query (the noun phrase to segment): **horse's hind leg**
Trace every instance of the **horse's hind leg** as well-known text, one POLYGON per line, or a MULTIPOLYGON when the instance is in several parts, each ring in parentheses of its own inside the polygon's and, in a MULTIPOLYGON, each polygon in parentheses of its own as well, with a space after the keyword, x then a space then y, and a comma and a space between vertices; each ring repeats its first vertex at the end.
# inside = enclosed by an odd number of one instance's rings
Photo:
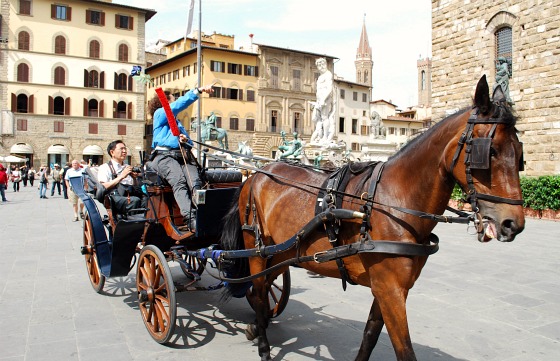
POLYGON ((364 361, 369 360, 371 354, 378 340, 380 334, 382 330, 384 323, 381 311, 377 299, 374 299, 368 318, 364 332, 362 342, 358 354, 355 360, 358 361, 364 361))

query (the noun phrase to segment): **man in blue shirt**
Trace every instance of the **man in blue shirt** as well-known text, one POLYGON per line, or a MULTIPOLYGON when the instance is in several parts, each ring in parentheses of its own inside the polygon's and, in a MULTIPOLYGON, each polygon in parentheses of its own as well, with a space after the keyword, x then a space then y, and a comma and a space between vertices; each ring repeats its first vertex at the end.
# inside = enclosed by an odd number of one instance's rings
MULTIPOLYGON (((175 119, 180 133, 179 137, 172 134, 166 114, 157 95, 149 103, 148 110, 153 119, 152 166, 171 186, 185 224, 192 231, 195 227, 196 211, 191 205, 189 190, 191 194, 197 189, 202 188, 196 165, 184 162, 180 149, 180 143, 192 144, 187 131, 180 122, 175 119)), ((198 99, 201 93, 211 94, 213 90, 211 84, 203 87, 193 89, 177 99, 170 93, 166 92, 170 107, 175 117, 198 99)))

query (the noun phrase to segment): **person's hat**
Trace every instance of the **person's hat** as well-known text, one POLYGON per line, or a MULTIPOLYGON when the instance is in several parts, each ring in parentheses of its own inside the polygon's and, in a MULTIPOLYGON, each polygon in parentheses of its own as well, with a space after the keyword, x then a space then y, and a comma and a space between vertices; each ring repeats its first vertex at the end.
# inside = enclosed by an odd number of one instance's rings
POLYGON ((61 166, 57 163, 55 163, 54 167, 59 167, 61 166))

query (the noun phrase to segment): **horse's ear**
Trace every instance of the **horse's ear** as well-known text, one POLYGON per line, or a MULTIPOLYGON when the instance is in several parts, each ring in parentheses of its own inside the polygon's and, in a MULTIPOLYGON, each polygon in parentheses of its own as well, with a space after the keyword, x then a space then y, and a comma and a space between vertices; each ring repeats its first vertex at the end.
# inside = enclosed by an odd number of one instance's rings
POLYGON ((483 75, 479 81, 477 85, 474 100, 474 104, 479 110, 483 114, 487 114, 491 106, 491 101, 489 95, 489 87, 485 75, 483 75))
POLYGON ((500 85, 498 85, 494 90, 492 98, 493 102, 504 102, 506 101, 506 97, 500 85))

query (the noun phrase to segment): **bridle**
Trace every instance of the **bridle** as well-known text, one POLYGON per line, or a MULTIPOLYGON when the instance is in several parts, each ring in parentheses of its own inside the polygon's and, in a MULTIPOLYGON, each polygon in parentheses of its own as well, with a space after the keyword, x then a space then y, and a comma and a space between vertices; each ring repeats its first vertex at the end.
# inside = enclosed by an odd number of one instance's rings
MULTIPOLYGON (((502 119, 502 116, 505 111, 503 102, 494 102, 497 107, 497 112, 489 118, 479 118, 479 109, 474 107, 467 122, 466 130, 462 134, 458 142, 457 148, 453 157, 450 172, 452 173, 457 162, 462 148, 466 143, 465 154, 465 166, 466 180, 468 189, 466 190, 467 196, 466 200, 470 203, 475 214, 479 212, 478 200, 482 200, 497 203, 504 203, 512 205, 523 205, 523 199, 515 199, 491 195, 477 192, 475 188, 471 169, 490 170, 490 160, 492 140, 498 124, 509 124, 506 120, 502 119), (478 124, 492 124, 492 127, 487 137, 473 138, 474 127, 478 124)), ((523 170, 523 161, 521 157, 520 164, 520 171, 523 170)))

